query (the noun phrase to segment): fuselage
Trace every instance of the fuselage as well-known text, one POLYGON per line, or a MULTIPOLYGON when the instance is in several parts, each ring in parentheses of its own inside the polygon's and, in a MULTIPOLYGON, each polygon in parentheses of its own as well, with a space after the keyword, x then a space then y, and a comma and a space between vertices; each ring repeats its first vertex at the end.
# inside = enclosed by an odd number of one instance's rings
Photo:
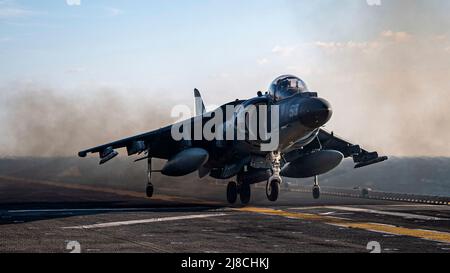
MULTIPOLYGON (((317 97, 312 93, 296 95, 274 103, 271 98, 267 98, 267 104, 270 106, 278 106, 279 112, 279 120, 278 125, 279 139, 276 151, 284 152, 294 145, 299 146, 305 146, 315 139, 318 133, 318 129, 327 123, 331 119, 332 111, 330 104, 325 100, 317 97)), ((248 140, 237 143, 236 148, 245 153, 263 154, 269 152, 261 150, 261 144, 266 142, 259 139, 251 141, 248 140)))
MULTIPOLYGON (((316 138, 320 128, 330 120, 332 114, 332 110, 330 105, 325 99, 317 98, 315 93, 303 93, 276 102, 269 96, 258 97, 243 101, 223 105, 219 108, 225 109, 227 105, 233 104, 236 109, 243 108, 250 105, 256 105, 277 106, 279 110, 279 118, 277 130, 279 134, 275 148, 269 151, 261 149, 261 146, 269 141, 260 139, 252 140, 248 139, 242 140, 231 140, 219 141, 215 140, 207 142, 201 141, 194 143, 205 149, 210 151, 210 159, 207 165, 212 168, 221 167, 230 162, 236 161, 237 158, 244 158, 254 156, 265 156, 273 151, 277 151, 283 153, 289 150, 292 146, 301 147, 308 145, 316 138)), ((229 123, 233 123, 236 127, 235 117, 224 121, 224 124, 229 123)), ((203 124, 207 122, 208 118, 203 117, 203 124)), ((273 120, 268 121, 273 123, 273 120)))

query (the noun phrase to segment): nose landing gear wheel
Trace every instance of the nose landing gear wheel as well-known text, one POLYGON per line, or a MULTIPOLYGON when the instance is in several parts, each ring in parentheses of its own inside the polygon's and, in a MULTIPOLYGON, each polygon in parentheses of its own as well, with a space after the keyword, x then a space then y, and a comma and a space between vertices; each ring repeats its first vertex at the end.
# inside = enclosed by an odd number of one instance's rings
POLYGON ((234 182, 229 182, 227 188, 227 200, 230 204, 234 204, 236 202, 237 198, 237 184, 234 182))
POLYGON ((280 178, 273 178, 269 180, 266 186, 266 193, 268 200, 273 202, 277 201, 279 195, 281 180, 280 178))
POLYGON ((243 205, 247 205, 250 201, 251 197, 251 189, 249 184, 242 184, 240 190, 240 198, 241 202, 243 205))

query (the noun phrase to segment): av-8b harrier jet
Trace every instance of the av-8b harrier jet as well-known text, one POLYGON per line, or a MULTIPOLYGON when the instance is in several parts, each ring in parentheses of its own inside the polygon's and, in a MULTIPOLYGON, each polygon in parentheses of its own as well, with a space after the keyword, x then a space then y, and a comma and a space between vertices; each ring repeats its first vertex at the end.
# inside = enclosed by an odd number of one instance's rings
POLYGON ((388 160, 386 156, 380 157, 377 152, 369 152, 336 136, 322 128, 332 117, 332 109, 330 103, 319 97, 317 93, 311 92, 300 78, 290 75, 284 75, 274 80, 265 94, 258 92, 258 96, 247 100, 238 100, 225 104, 211 112, 206 112, 199 90, 195 89, 194 93, 196 100, 196 116, 157 130, 124 139, 79 152, 79 157, 86 157, 88 153, 99 153, 101 165, 119 155, 116 149, 126 148, 128 155, 143 154, 137 161, 148 160, 148 179, 146 191, 148 198, 152 197, 154 190, 152 183, 152 172, 160 172, 164 175, 176 177, 187 175, 197 171, 200 178, 208 176, 229 182, 227 189, 227 201, 232 204, 236 202, 239 195, 242 204, 249 204, 252 184, 265 182, 267 198, 272 202, 278 199, 283 177, 296 178, 315 178, 312 190, 313 198, 318 199, 320 195, 318 176, 326 173, 337 167, 344 158, 352 157, 356 169, 388 160), (168 160, 162 170, 152 170, 152 162, 154 158, 168 160))

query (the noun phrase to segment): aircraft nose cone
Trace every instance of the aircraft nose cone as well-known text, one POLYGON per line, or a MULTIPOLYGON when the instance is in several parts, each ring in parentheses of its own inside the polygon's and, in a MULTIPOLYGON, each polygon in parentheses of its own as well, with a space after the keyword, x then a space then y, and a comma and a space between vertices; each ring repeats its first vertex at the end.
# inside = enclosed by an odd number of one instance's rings
POLYGON ((329 102, 323 99, 319 98, 310 98, 301 104, 301 108, 300 121, 304 126, 313 129, 318 128, 324 125, 331 119, 332 113, 332 108, 329 102))

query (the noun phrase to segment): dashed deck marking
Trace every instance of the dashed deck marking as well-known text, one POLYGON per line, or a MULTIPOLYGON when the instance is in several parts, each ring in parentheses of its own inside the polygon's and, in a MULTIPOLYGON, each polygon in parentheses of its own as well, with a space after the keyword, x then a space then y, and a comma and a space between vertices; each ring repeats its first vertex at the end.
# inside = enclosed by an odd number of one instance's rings
MULTIPOLYGON (((390 211, 386 211, 370 209, 352 207, 338 206, 326 206, 322 207, 316 207, 319 208, 342 211, 353 212, 359 212, 373 214, 402 217, 408 219, 428 220, 429 221, 446 221, 450 220, 449 218, 442 218, 424 215, 420 215, 416 214, 399 212, 390 211)), ((292 209, 296 210, 300 210, 303 208, 292 208, 292 209)))
POLYGON ((183 211, 187 209, 192 210, 198 209, 199 210, 207 207, 190 207, 186 208, 180 207, 181 208, 167 207, 162 207, 160 208, 102 208, 70 209, 40 209, 18 210, 9 210, 6 212, 13 214, 24 214, 31 213, 31 214, 35 213, 39 214, 40 213, 68 213, 89 212, 154 212, 158 210, 171 211, 183 211))
POLYGON ((222 213, 217 214, 206 214, 192 215, 180 216, 170 217, 156 218, 136 220, 113 222, 102 223, 89 225, 84 225, 68 227, 63 227, 63 229, 93 229, 113 227, 142 224, 162 222, 175 221, 184 220, 201 219, 215 217, 225 216, 228 214, 222 213))

